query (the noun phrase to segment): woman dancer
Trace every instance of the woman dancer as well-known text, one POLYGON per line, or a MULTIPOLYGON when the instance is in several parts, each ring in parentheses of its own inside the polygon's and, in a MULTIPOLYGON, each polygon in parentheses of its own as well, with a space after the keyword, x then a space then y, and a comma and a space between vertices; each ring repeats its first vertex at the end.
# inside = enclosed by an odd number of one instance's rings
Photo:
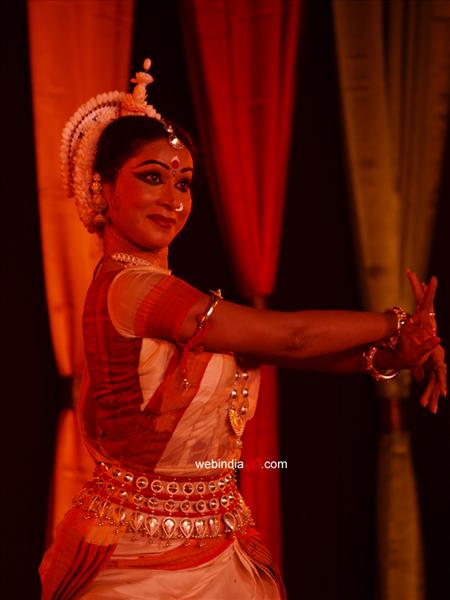
POLYGON ((148 59, 137 76, 133 95, 115 92, 93 98, 76 112, 63 131, 62 164, 68 195, 74 197, 81 219, 88 229, 101 235, 105 251, 87 295, 83 323, 87 368, 77 409, 83 436, 96 464, 95 475, 75 499, 41 565, 44 599, 180 598, 184 600, 273 599, 285 597, 277 569, 255 531, 250 512, 236 487, 235 474, 228 470, 197 468, 201 460, 231 461, 239 459, 245 423, 254 415, 258 390, 258 362, 286 365, 298 368, 340 372, 366 371, 377 379, 391 379, 402 368, 421 369, 426 363, 432 373, 422 401, 435 411, 439 394, 445 394, 445 364, 435 329, 433 302, 436 280, 423 290, 412 272, 409 276, 419 305, 411 319, 398 307, 384 313, 329 311, 278 312, 257 310, 223 301, 219 290, 207 296, 171 274, 168 268, 168 249, 175 236, 182 230, 191 211, 192 147, 189 136, 163 119, 146 101, 145 86, 151 82, 148 59))

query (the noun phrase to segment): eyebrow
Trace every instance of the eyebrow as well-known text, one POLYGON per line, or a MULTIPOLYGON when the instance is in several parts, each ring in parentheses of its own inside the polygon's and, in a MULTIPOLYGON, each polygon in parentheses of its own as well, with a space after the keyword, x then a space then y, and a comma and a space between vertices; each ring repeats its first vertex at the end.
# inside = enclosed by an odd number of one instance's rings
MULTIPOLYGON (((165 169, 167 170, 171 170, 171 167, 165 163, 162 162, 157 160, 147 160, 134 167, 135 169, 150 164, 155 164, 159 165, 165 169)), ((193 173, 193 168, 191 167, 186 167, 182 169, 180 169, 180 172, 192 171, 193 173)))

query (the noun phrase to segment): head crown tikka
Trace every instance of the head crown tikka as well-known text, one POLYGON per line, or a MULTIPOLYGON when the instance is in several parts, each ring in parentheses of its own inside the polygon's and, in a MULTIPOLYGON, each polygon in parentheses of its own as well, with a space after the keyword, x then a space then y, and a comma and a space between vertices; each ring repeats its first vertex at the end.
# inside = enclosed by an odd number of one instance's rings
POLYGON ((132 93, 115 91, 99 94, 82 105, 68 121, 63 129, 60 156, 61 177, 68 197, 74 197, 80 218, 90 233, 98 230, 96 219, 107 206, 99 201, 99 177, 93 172, 98 143, 102 133, 110 123, 119 118, 127 116, 144 116, 159 120, 168 134, 168 143, 175 148, 184 147, 174 133, 173 127, 164 121, 153 105, 147 103, 147 86, 154 81, 149 72, 151 61, 147 57, 143 64, 143 71, 137 72, 131 82, 135 84, 132 93))

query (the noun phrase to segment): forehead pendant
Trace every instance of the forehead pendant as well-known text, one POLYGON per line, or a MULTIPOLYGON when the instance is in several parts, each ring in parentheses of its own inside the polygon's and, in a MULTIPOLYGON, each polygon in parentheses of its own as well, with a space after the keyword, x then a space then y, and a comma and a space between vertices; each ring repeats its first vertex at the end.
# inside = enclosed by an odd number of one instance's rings
POLYGON ((174 132, 173 126, 167 123, 162 120, 162 123, 164 128, 169 135, 168 140, 169 145, 176 149, 180 149, 184 147, 183 143, 179 139, 174 132))

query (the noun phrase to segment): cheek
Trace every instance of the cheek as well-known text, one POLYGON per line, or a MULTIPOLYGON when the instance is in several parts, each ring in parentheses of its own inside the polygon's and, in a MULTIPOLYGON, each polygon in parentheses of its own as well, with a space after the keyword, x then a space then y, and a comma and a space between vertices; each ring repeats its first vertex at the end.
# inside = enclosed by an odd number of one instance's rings
POLYGON ((189 204, 187 208, 184 211, 182 215, 180 215, 179 220, 177 226, 177 232, 181 231, 183 229, 187 222, 191 213, 191 205, 189 204))
POLYGON ((184 214, 186 218, 186 219, 190 216, 192 209, 192 200, 190 196, 189 196, 185 204, 185 209, 184 214))
POLYGON ((185 203, 185 208, 182 216, 183 218, 183 224, 185 224, 188 219, 189 218, 192 211, 192 201, 190 197, 189 198, 185 203))
POLYGON ((186 197, 184 201, 184 204, 186 208, 188 215, 191 213, 192 207, 192 202, 193 204, 192 198, 192 194, 191 189, 186 195, 186 197))
POLYGON ((130 186, 129 190, 127 190, 127 197, 130 208, 134 208, 138 209, 143 208, 153 201, 154 194, 153 189, 149 186, 140 185, 138 183, 130 186))
POLYGON ((146 185, 139 180, 130 178, 116 187, 115 193, 120 200, 121 207, 125 210, 129 210, 138 209, 144 207, 153 200, 154 192, 151 186, 146 185))

